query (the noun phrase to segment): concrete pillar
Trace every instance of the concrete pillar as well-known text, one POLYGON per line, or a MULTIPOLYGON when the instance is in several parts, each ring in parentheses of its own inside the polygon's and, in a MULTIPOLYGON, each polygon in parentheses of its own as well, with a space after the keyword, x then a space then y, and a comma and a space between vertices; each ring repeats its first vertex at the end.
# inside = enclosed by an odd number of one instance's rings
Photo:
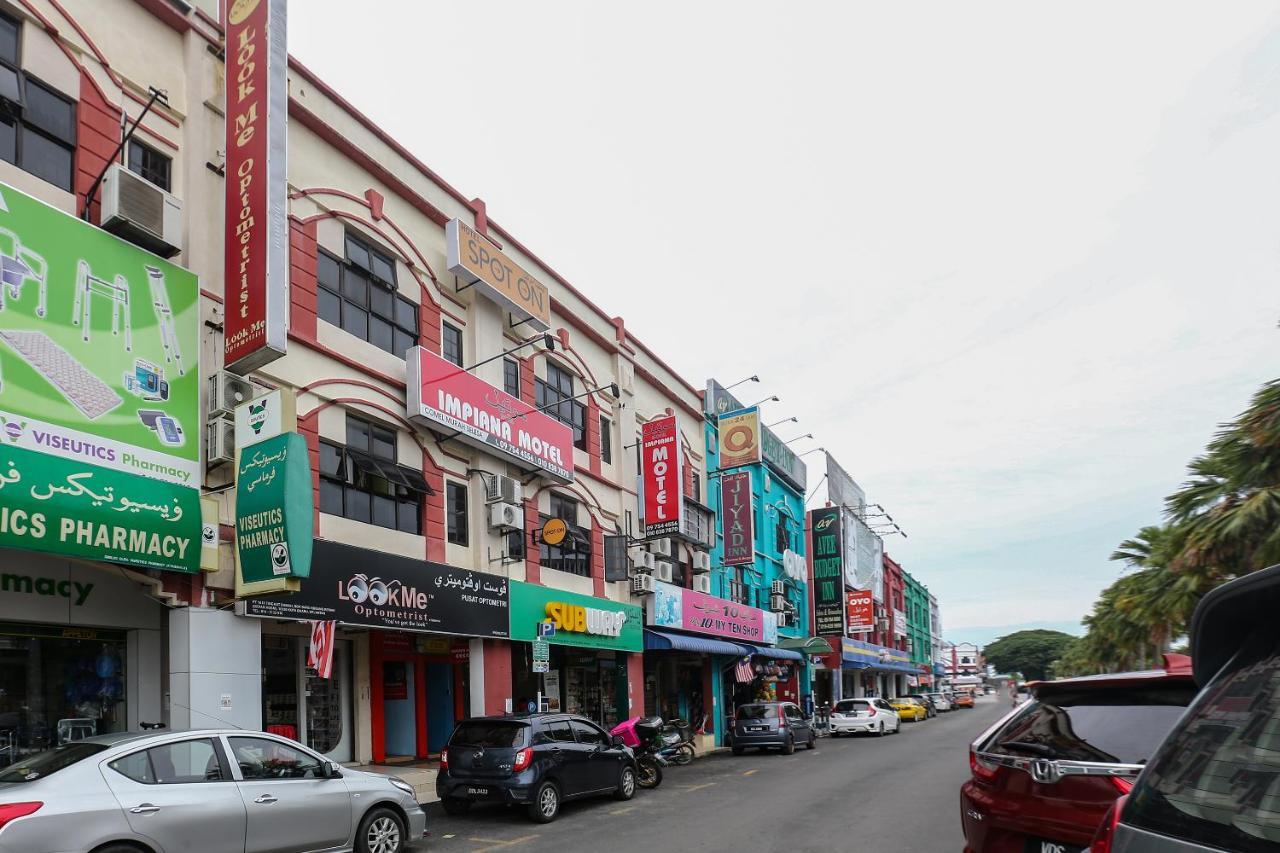
POLYGON ((260 621, 256 619, 237 616, 232 612, 207 608, 189 607, 171 611, 169 615, 169 651, 170 727, 174 729, 239 728, 258 730, 262 728, 262 677, 260 621))
POLYGON ((515 651, 515 645, 506 641, 474 638, 469 641, 469 681, 471 712, 475 716, 509 713, 511 709, 512 669, 511 656, 515 651))

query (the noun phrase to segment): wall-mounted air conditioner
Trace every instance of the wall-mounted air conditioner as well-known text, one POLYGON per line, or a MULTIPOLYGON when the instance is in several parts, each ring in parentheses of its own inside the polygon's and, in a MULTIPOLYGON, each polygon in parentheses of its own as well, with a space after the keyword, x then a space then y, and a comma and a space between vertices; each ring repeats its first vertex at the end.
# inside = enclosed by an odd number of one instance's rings
POLYGON ((493 503, 499 502, 510 504, 522 504, 522 484, 514 478, 502 475, 496 475, 487 478, 486 489, 486 503, 493 503))
POLYGON ((667 559, 671 559, 673 554, 673 548, 671 539, 667 538, 649 540, 647 543, 648 549, 653 555, 667 559))
POLYGON ((650 553, 642 548, 630 548, 629 554, 633 567, 636 572, 641 572, 648 573, 654 570, 656 563, 654 556, 650 553))
POLYGON ((771 594, 780 596, 785 595, 785 582, 781 580, 774 580, 771 585, 771 594))
POLYGON ((233 414, 236 406, 253 398, 254 387, 248 380, 227 371, 219 370, 208 376, 209 392, 209 413, 211 417, 223 414, 233 414))
POLYGON ((791 623, 792 618, 787 612, 778 612, 776 620, 778 628, 786 627, 791 623))
POLYGON ((775 612, 784 612, 787 608, 787 602, 785 596, 781 594, 770 594, 770 609, 775 612))
POLYGON ((711 579, 709 574, 701 574, 693 578, 693 587, 695 591, 706 594, 711 594, 711 579))
POLYGON ((488 521, 491 529, 500 530, 519 529, 522 525, 522 514, 518 505, 507 503, 495 503, 489 505, 488 521))
POLYGON ((657 563, 652 576, 658 581, 666 583, 671 583, 673 578, 672 567, 670 563, 664 562, 657 563))
POLYGON ((101 187, 101 221, 104 229, 164 257, 171 257, 182 250, 182 205, 179 199, 117 163, 108 168, 101 187))
POLYGON ((229 414, 222 414, 210 418, 206 424, 206 462, 208 466, 233 462, 235 455, 235 428, 234 417, 229 414))
POLYGON ((638 595, 647 594, 651 594, 655 592, 655 580, 653 576, 648 574, 639 574, 632 577, 631 582, 632 593, 638 595))
POLYGON ((700 551, 693 552, 692 569, 693 573, 706 573, 711 571, 711 559, 708 553, 700 551))

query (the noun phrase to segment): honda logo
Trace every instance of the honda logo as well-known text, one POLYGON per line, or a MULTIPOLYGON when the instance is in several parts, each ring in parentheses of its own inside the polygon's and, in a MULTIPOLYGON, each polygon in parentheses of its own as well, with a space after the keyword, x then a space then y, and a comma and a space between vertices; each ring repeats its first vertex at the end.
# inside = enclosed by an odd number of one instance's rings
POLYGON ((1036 782, 1044 784, 1053 784, 1060 780, 1063 774, 1055 761, 1041 758, 1031 761, 1029 767, 1029 773, 1036 782))

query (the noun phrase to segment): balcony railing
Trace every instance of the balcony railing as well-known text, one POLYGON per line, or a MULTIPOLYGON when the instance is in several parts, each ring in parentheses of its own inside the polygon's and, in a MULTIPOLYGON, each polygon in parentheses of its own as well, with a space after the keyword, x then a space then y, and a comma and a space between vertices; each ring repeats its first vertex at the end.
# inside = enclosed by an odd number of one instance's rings
POLYGON ((680 531, 675 535, 693 544, 706 550, 711 550, 716 543, 716 514, 708 508, 686 497, 684 503, 684 510, 682 518, 680 531))

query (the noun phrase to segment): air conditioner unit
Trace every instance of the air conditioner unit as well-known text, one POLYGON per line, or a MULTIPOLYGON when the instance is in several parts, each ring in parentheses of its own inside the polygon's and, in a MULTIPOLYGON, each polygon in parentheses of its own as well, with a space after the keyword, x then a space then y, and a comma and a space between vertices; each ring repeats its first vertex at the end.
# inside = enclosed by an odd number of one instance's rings
POLYGON ((515 504, 505 503, 489 504, 489 525, 491 529, 504 530, 519 529, 522 525, 522 515, 521 508, 515 504))
POLYGON ((233 462, 235 455, 235 426, 234 417, 228 413, 210 418, 206 425, 206 464, 211 467, 219 464, 233 462))
POLYGON ((496 475, 487 479, 486 492, 486 503, 492 503, 499 502, 511 504, 522 504, 522 484, 517 480, 511 477, 500 475, 496 475))
POLYGON ((182 205, 180 200, 119 164, 113 164, 106 173, 101 188, 101 214, 102 228, 166 258, 171 257, 182 250, 182 205))
POLYGON ((209 387, 209 412, 211 416, 223 414, 233 414, 236 406, 251 399, 254 391, 253 385, 247 380, 227 371, 219 370, 208 377, 209 387))
POLYGON ((647 544, 649 550, 653 555, 669 559, 673 556, 673 549, 671 539, 667 538, 658 539, 650 540, 647 544))
POLYGON ((632 548, 631 560, 635 571, 645 573, 654 571, 656 563, 653 555, 641 548, 632 548))
POLYGON ((632 593, 637 595, 654 593, 656 588, 654 577, 648 574, 639 574, 632 577, 631 582, 632 593))
POLYGON ((784 595, 775 593, 770 595, 770 609, 775 612, 784 612, 787 608, 787 602, 784 595))
POLYGON ((776 595, 785 595, 785 582, 781 580, 774 580, 771 585, 771 594, 776 595))
POLYGON ((693 552, 692 567, 692 571, 699 574, 710 572, 711 568, 711 564, 710 555, 705 552, 699 551, 693 552))
POLYGON ((881 619, 886 618, 887 614, 886 609, 883 605, 875 605, 875 613, 876 617, 881 619))
POLYGON ((693 578, 694 583, 693 587, 695 591, 706 594, 711 594, 711 580, 710 575, 704 574, 693 578))
POLYGON ((670 563, 663 562, 657 563, 652 576, 657 580, 666 583, 671 583, 673 578, 672 567, 670 563))
POLYGON ((786 627, 789 625, 791 618, 786 612, 778 612, 776 622, 778 628, 786 627))

